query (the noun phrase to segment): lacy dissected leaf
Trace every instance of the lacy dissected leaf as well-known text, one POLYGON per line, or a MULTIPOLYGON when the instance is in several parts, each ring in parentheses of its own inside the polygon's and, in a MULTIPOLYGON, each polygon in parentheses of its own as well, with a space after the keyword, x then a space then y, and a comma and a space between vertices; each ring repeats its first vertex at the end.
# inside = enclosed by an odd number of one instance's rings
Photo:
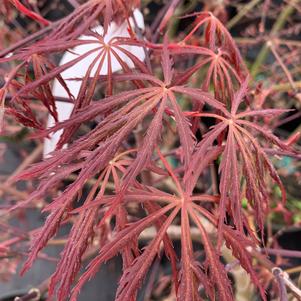
POLYGON ((83 254, 87 248, 90 240, 93 235, 93 226, 95 222, 97 211, 93 208, 81 214, 81 216, 77 220, 70 233, 68 238, 68 242, 66 245, 62 254, 62 257, 58 263, 56 271, 52 276, 50 285, 49 286, 49 293, 51 296, 54 292, 54 288, 56 283, 60 283, 57 295, 60 300, 64 300, 69 294, 71 286, 78 272, 81 267, 81 258, 83 254))
POLYGON ((177 126, 179 134, 179 136, 183 150, 184 156, 184 164, 186 168, 191 159, 191 155, 194 147, 195 145, 195 137, 192 132, 191 129, 191 125, 188 119, 184 115, 181 110, 179 104, 178 104, 174 94, 173 93, 169 93, 169 98, 171 102, 172 108, 174 109, 174 113, 177 126))
MULTIPOLYGON (((170 260, 171 264, 173 280, 175 284, 175 289, 177 292, 178 288, 178 281, 177 283, 178 277, 178 271, 177 266, 178 260, 177 255, 174 249, 172 241, 166 233, 163 238, 164 251, 168 259, 170 260)), ((144 204, 144 205, 148 212, 149 213, 153 213, 160 209, 160 206, 153 202, 148 202, 144 204)), ((155 224, 156 226, 157 231, 159 231, 163 224, 166 220, 167 217, 162 216, 162 218, 157 220, 155 224)))
MULTIPOLYGON (((68 164, 77 160, 83 161, 83 166, 76 181, 72 184, 72 188, 76 191, 81 188, 82 184, 99 170, 99 166, 104 166, 114 155, 122 143, 139 122, 141 122, 156 106, 160 102, 159 108, 154 117, 141 149, 137 153, 136 159, 129 168, 125 176, 124 189, 136 176, 148 162, 148 158, 153 151, 156 142, 160 134, 163 110, 167 107, 165 99, 169 95, 172 99, 173 106, 176 107, 176 121, 179 120, 179 126, 183 143, 183 147, 186 151, 186 161, 189 160, 189 153, 191 149, 192 138, 185 137, 186 134, 192 137, 185 117, 176 104, 176 98, 173 94, 173 90, 174 92, 187 94, 194 97, 194 101, 199 101, 203 103, 207 103, 219 109, 224 110, 223 106, 208 94, 199 89, 187 88, 175 86, 166 91, 160 87, 156 86, 152 88, 144 88, 119 94, 106 98, 100 102, 96 102, 84 109, 80 110, 72 117, 68 120, 58 124, 51 129, 44 131, 47 134, 65 127, 82 123, 102 114, 110 113, 97 125, 95 129, 79 139, 69 146, 68 151, 65 150, 57 151, 54 157, 48 159, 20 175, 19 178, 24 178, 40 176, 47 170, 47 175, 55 176, 60 170, 63 165, 68 164), (86 157, 82 158, 80 153, 87 150, 91 151, 86 157)), ((159 82, 154 77, 153 82, 159 82)), ((58 204, 57 200, 54 204, 58 204)))
POLYGON ((206 295, 211 299, 209 300, 214 300, 215 296, 215 291, 214 287, 210 281, 208 281, 208 277, 205 272, 204 269, 204 267, 199 262, 195 261, 196 262, 191 263, 191 268, 196 277, 198 281, 204 288, 206 295))
POLYGON ((31 247, 29 251, 30 254, 24 264, 21 274, 25 273, 32 265, 38 254, 41 249, 46 246, 50 238, 54 236, 58 229, 66 209, 66 207, 60 207, 62 208, 58 208, 51 213, 47 218, 43 226, 36 234, 35 238, 33 239, 31 247))
POLYGON ((233 65, 238 74, 247 73, 247 69, 242 59, 239 51, 231 35, 223 24, 210 12, 202 12, 197 14, 194 28, 190 32, 183 41, 187 42, 191 37, 201 26, 205 25, 204 33, 205 41, 205 45, 209 47, 212 51, 217 52, 219 48, 227 52, 231 61, 231 65, 233 65))
POLYGON ((187 172, 185 173, 184 182, 185 182, 187 191, 192 192, 201 173, 207 166, 207 164, 201 164, 201 158, 207 159, 202 162, 204 163, 208 162, 208 163, 216 157, 222 152, 222 148, 216 148, 215 151, 210 153, 208 158, 208 151, 211 151, 213 146, 214 142, 221 133, 226 129, 227 125, 222 123, 218 123, 220 124, 215 125, 211 130, 204 135, 202 140, 197 144, 193 155, 188 168, 187 172), (213 157, 210 161, 210 155, 213 155, 213 157))
MULTIPOLYGON (((281 189, 283 202, 285 199, 285 190, 281 181, 272 163, 265 152, 257 137, 260 136, 264 138, 280 151, 288 151, 294 153, 293 149, 284 143, 269 131, 264 130, 257 120, 255 123, 244 119, 270 115, 278 115, 284 111, 272 109, 254 111, 250 110, 241 113, 237 113, 239 106, 244 100, 247 93, 247 78, 238 92, 236 92, 232 101, 231 114, 227 113, 224 117, 220 115, 208 113, 201 113, 197 116, 212 117, 221 121, 205 134, 203 138, 197 145, 191 161, 184 179, 191 179, 191 176, 196 180, 187 182, 189 192, 193 189, 197 179, 203 170, 203 165, 198 163, 200 159, 208 155, 208 150, 214 147, 215 140, 217 141, 221 134, 226 135, 225 145, 221 154, 221 162, 219 166, 220 179, 219 188, 221 195, 219 207, 219 228, 223 226, 226 211, 232 217, 232 221, 240 232, 243 233, 243 223, 241 203, 242 199, 243 188, 242 184, 245 180, 246 196, 255 211, 258 226, 262 231, 264 218, 269 206, 269 189, 266 181, 268 175, 272 178, 281 189)), ((219 231, 219 245, 221 242, 222 231, 219 231)))
MULTIPOLYGON (((96 86, 99 81, 99 75, 107 72, 107 94, 111 96, 113 87, 112 78, 112 64, 115 59, 124 71, 130 74, 131 70, 125 61, 127 57, 133 64, 143 72, 147 72, 147 69, 139 59, 124 48, 127 45, 140 45, 126 38, 119 39, 117 37, 106 43, 101 35, 93 34, 87 37, 86 43, 81 43, 73 50, 81 52, 83 47, 87 47, 87 50, 61 65, 56 67, 43 56, 39 53, 48 52, 48 48, 36 50, 39 54, 32 53, 28 59, 32 60, 35 78, 19 86, 11 102, 15 102, 17 98, 27 97, 30 92, 35 99, 40 99, 47 109, 55 119, 57 118, 54 97, 50 88, 50 81, 56 78, 65 91, 69 98, 74 104, 73 114, 79 110, 87 107, 91 102, 95 93, 96 86), (62 77, 65 71, 69 74, 67 70, 86 60, 90 60, 86 73, 81 80, 79 92, 75 99, 74 99, 69 90, 67 85, 62 77)), ((73 126, 65 127, 61 140, 58 145, 60 148, 71 136, 79 128, 75 125, 73 126)), ((133 82, 141 87, 137 80, 133 82)))
POLYGON ((241 214, 241 193, 240 182, 241 178, 240 171, 238 166, 237 145, 236 145, 233 127, 229 124, 227 140, 224 151, 223 151, 221 163, 219 167, 219 171, 221 174, 220 183, 219 187, 221 196, 219 207, 220 205, 220 223, 219 227, 222 227, 222 223, 224 223, 226 208, 228 202, 230 199, 230 204, 232 215, 234 218, 235 225, 242 233, 243 229, 241 214))
MULTIPOLYGON (((117 233, 116 234, 113 240, 101 248, 99 253, 91 262, 88 267, 87 271, 82 275, 74 289, 72 295, 71 300, 75 300, 80 290, 84 283, 92 277, 98 270, 101 265, 120 252, 122 252, 123 248, 131 241, 139 236, 140 233, 169 211, 174 208, 174 204, 170 204, 155 212, 150 214, 146 217, 136 222, 132 223, 128 226, 117 233)), ((161 235, 160 242, 163 237, 166 231, 166 229, 161 235)), ((136 288, 138 288, 138 284, 136 288)), ((152 255, 155 256, 155 254, 152 255)), ((131 267, 128 268, 131 269, 131 267)))
POLYGON ((13 104, 13 106, 11 107, 6 108, 5 113, 12 116, 19 122, 27 127, 30 127, 42 130, 43 126, 36 118, 32 113, 31 109, 26 105, 26 103, 21 100, 20 100, 18 104, 13 104))
POLYGON ((193 255, 192 240, 191 242, 189 219, 187 209, 184 205, 181 211, 181 266, 179 284, 180 282, 179 289, 177 299, 178 300, 188 301, 193 300, 197 300, 198 291, 198 287, 197 283, 194 278, 194 274, 192 270, 193 255))
POLYGON ((162 225, 156 236, 148 245, 140 256, 136 258, 132 264, 122 275, 116 295, 116 301, 126 300, 130 300, 130 298, 135 298, 138 289, 157 253, 158 253, 160 244, 168 228, 177 214, 180 208, 175 208, 170 214, 166 221, 162 225))
MULTIPOLYGON (((156 145, 157 140, 160 132, 161 132, 162 120, 166 103, 167 97, 159 95, 158 99, 162 99, 158 109, 151 123, 144 139, 144 142, 140 150, 137 152, 137 156, 125 175, 123 186, 123 189, 127 188, 130 183, 131 179, 134 179, 146 164, 148 164, 151 155, 156 145)), ((158 100, 154 99, 155 104, 158 100)))
MULTIPOLYGON (((93 251, 91 262, 80 278, 71 294, 71 300, 75 301, 83 285, 109 260, 121 254, 123 265, 123 272, 116 295, 116 301, 135 301, 140 287, 157 255, 163 250, 171 265, 171 289, 178 301, 199 301, 203 289, 210 300, 234 301, 231 284, 221 257, 221 244, 225 242, 265 299, 265 294, 252 261, 253 251, 259 242, 252 231, 241 205, 244 197, 248 200, 248 213, 255 216, 258 227, 263 230, 265 216, 269 208, 270 188, 269 181, 273 180, 280 188, 285 202, 285 189, 268 155, 274 150, 279 154, 295 154, 293 149, 268 130, 267 120, 285 111, 278 109, 252 109, 252 95, 248 90, 248 72, 233 39, 222 23, 209 12, 195 14, 196 20, 190 33, 180 42, 170 43, 165 34, 162 44, 151 43, 134 32, 130 20, 138 1, 92 0, 78 6, 69 16, 52 25, 46 35, 34 42, 28 41, 25 47, 17 49, 10 57, 3 58, 1 62, 22 61, 9 75, 3 88, 3 94, 12 93, 6 111, 27 126, 35 127, 40 131, 32 136, 39 138, 64 130, 57 148, 49 157, 25 170, 13 180, 40 179, 39 184, 25 201, 14 204, 11 211, 50 195, 50 202, 42 209, 49 214, 43 227, 32 236, 30 251, 22 272, 29 269, 40 252, 54 236, 63 223, 71 223, 72 227, 50 283, 49 294, 63 300, 70 298, 70 291, 86 255, 93 251), (51 128, 46 129, 31 106, 38 99, 56 119, 55 98, 51 90, 52 80, 61 85, 68 96, 62 100, 74 103, 74 109, 69 119, 57 123, 51 128), (111 23, 128 25, 128 36, 105 39, 111 23), (181 256, 174 250, 169 230, 177 224, 180 229, 181 256), (203 247, 205 260, 201 262, 192 242, 192 227, 199 232, 198 238, 203 247), (84 62, 88 57, 92 58, 81 76, 65 77, 67 71, 84 62), (63 51, 71 54, 72 59, 58 67, 53 64, 50 57, 63 51), (143 250, 139 249, 139 236, 151 227, 154 235, 143 250), (80 83, 79 93, 73 97, 68 89, 68 83, 80 83), (212 183, 201 183, 218 166, 217 184, 212 173, 212 183), (145 63, 129 47, 145 51, 145 63), (103 27, 103 35, 91 29, 99 22, 103 27), (213 126, 208 128, 203 118, 214 118, 213 126), (104 97, 97 99, 97 87, 103 87, 104 97), (60 184, 64 179, 73 180, 62 188, 60 184), (203 26, 204 38, 195 37, 200 31, 203 26), (82 194, 84 187, 89 187, 88 197, 82 194), (76 52, 85 46, 90 50, 84 53, 76 52), (118 74, 113 67, 115 63, 119 65, 118 74), (210 232, 208 224, 213 227, 213 236, 210 232), (264 117, 265 127, 260 121, 264 117)), ((159 29, 166 24, 166 19, 179 2, 175 0, 168 5, 159 29)))
POLYGON ((232 251, 233 256, 238 259, 241 265, 250 275, 253 284, 258 288, 262 299, 266 301, 266 295, 262 285, 260 282, 259 277, 255 270, 254 266, 252 263, 252 256, 248 250, 251 248, 255 249, 256 247, 255 243, 250 239, 241 234, 242 233, 228 226, 223 228, 224 232, 224 237, 227 245, 232 251))
POLYGON ((205 229, 196 213, 194 209, 191 209, 189 212, 198 229, 199 229, 203 244, 206 255, 206 260, 203 265, 207 274, 208 280, 211 284, 209 285, 217 288, 217 293, 220 300, 228 301, 233 300, 233 295, 230 281, 228 277, 225 269, 221 262, 219 257, 218 252, 211 242, 205 229))
POLYGON ((171 54, 192 57, 196 56, 197 58, 196 63, 191 67, 177 74, 175 81, 178 84, 183 84, 190 79, 192 75, 202 70, 206 71, 201 86, 204 91, 209 91, 212 83, 215 97, 217 99, 224 103, 228 103, 232 99, 235 92, 235 88, 239 87, 240 84, 244 82, 246 75, 244 74, 240 74, 233 66, 230 58, 226 51, 223 51, 220 47, 216 53, 209 49, 200 46, 180 45, 170 49, 171 54))
MULTIPOLYGON (((59 287, 57 293, 58 298, 62 300, 66 299, 70 292, 70 288, 77 274, 81 267, 81 259, 90 242, 93 237, 94 233, 93 227, 96 223, 98 211, 94 208, 82 211, 74 224, 68 237, 68 241, 62 253, 60 261, 58 262, 56 272, 52 275, 49 287, 49 295, 53 295, 56 286, 59 282, 59 287)), ((110 173, 111 169, 107 168, 99 177, 91 189, 87 198, 85 204, 92 202, 94 198, 98 198, 103 196, 110 173), (100 190, 96 195, 96 192, 102 180, 103 182, 100 190)))

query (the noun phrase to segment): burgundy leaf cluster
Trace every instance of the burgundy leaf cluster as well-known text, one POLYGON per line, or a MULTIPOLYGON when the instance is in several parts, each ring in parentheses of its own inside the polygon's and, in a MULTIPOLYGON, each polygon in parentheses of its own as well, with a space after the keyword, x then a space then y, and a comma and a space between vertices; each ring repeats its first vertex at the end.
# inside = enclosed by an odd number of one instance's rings
POLYGON ((11 210, 20 208, 46 196, 65 179, 73 175, 74 180, 55 196, 43 210, 48 215, 43 227, 35 233, 23 271, 30 268, 40 252, 56 234, 61 225, 70 222, 72 227, 49 286, 49 295, 57 294, 58 300, 76 299, 83 285, 111 258, 120 254, 123 261, 123 271, 116 294, 116 301, 136 301, 138 292, 153 262, 162 248, 171 265, 173 286, 178 301, 201 301, 200 286, 211 300, 234 300, 232 285, 221 258, 221 247, 225 243, 248 273, 264 299, 265 293, 249 251, 259 245, 266 215, 270 208, 272 182, 281 188, 282 202, 285 202, 285 190, 269 155, 271 150, 293 154, 294 150, 272 133, 263 121, 266 116, 277 116, 286 110, 252 107, 253 95, 249 93, 250 76, 232 37, 223 24, 210 11, 194 14, 195 20, 185 37, 171 42, 165 35, 159 43, 148 41, 129 26, 130 38, 116 37, 105 44, 104 36, 111 21, 121 22, 129 19, 139 1, 89 0, 60 22, 51 25, 51 33, 15 50, 11 56, 1 59, 1 63, 15 61, 17 66, 10 74, 2 91, 13 95, 6 103, 6 112, 15 116, 18 121, 35 130, 34 136, 40 138, 63 129, 57 149, 47 158, 19 174, 14 180, 39 179, 39 185, 26 201, 17 203, 11 210), (70 97, 64 100, 75 104, 70 118, 47 129, 32 105, 38 102, 56 119, 57 115, 51 84, 54 79, 58 80, 70 97), (79 94, 74 98, 60 73, 77 63, 92 53, 98 54, 83 78, 72 78, 82 83, 79 94), (89 42, 96 45, 94 49, 61 66, 54 63, 53 56, 89 42), (179 225, 181 246, 180 255, 175 250, 167 229, 173 224, 179 225), (191 236, 191 226, 198 229, 205 260, 199 261, 191 236), (218 187, 205 190, 203 184, 210 169, 217 167, 218 187), (138 239, 145 229, 155 227, 155 235, 142 250, 138 239), (124 47, 130 45, 143 48, 146 54, 145 63, 124 47), (93 250, 92 259, 79 279, 75 281, 86 255, 93 250), (122 71, 113 74, 111 63, 113 56, 122 67, 122 71), (104 34, 100 35, 90 30, 99 21, 104 26, 104 34), (79 136, 81 125, 90 125, 92 120, 97 125, 79 136), (126 55, 135 66, 131 69, 123 60, 119 53, 126 55), (255 218, 259 233, 249 225, 249 215, 255 218), (206 226, 208 222, 217 230, 213 235, 207 232, 206 226), (105 97, 97 99, 96 94, 100 85, 105 97), (108 71, 107 75, 99 75, 104 63, 108 71), (83 201, 83 189, 88 182, 89 190, 83 201), (247 210, 242 207, 242 199, 247 200, 247 210), (92 39, 77 39, 83 34, 92 39))

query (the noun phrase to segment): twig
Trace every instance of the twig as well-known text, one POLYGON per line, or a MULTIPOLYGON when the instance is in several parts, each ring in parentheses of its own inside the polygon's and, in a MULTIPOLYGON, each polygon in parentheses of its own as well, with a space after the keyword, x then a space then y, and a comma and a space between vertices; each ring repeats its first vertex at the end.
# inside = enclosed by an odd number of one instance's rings
MULTIPOLYGON (((74 103, 74 101, 72 99, 64 97, 56 96, 55 95, 55 100, 57 101, 70 103, 74 103)), ((37 100, 36 98, 29 96, 24 95, 24 97, 22 94, 22 98, 24 99, 33 100, 37 100)), ((5 98, 6 101, 8 101, 12 100, 13 96, 9 94, 7 94, 5 98)))
POLYGON ((20 200, 25 200, 29 195, 28 193, 24 191, 20 191, 11 186, 2 184, 0 184, 0 197, 4 191, 15 196, 16 197, 22 199, 20 200))
POLYGON ((300 265, 292 268, 290 268, 286 269, 285 272, 289 274, 292 274, 301 272, 301 266, 300 265))
POLYGON ((36 301, 40 300, 41 296, 42 296, 47 292, 49 283, 50 282, 50 278, 49 278, 44 281, 36 288, 31 288, 28 292, 28 293, 23 296, 19 297, 18 295, 14 300, 15 301, 36 301))
MULTIPOLYGON (((293 3, 296 1, 300 1, 298 0, 292 0, 291 3, 286 6, 275 23, 274 24, 269 36, 273 38, 276 35, 278 31, 282 29, 286 22, 286 21, 290 15, 294 12, 295 8, 293 7, 293 3)), ((259 69, 263 64, 268 56, 269 50, 267 43, 261 48, 261 49, 251 69, 251 75, 253 76, 254 80, 259 71, 259 69)))
POLYGON ((20 48, 40 37, 46 34, 60 24, 60 23, 63 19, 56 22, 51 23, 49 26, 42 29, 32 34, 20 41, 7 48, 3 49, 5 50, 0 51, 0 58, 2 58, 19 48, 20 48))
MULTIPOLYGON (((50 279, 50 277, 45 280, 39 285, 35 288, 31 288, 28 292, 28 293, 23 296, 14 298, 14 301, 39 301, 41 298, 48 290, 49 285, 51 277, 50 279)), ((99 251, 98 247, 90 249, 90 250, 83 256, 82 261, 88 260, 89 259, 99 251)))
POLYGON ((226 25, 229 30, 239 22, 246 14, 260 2, 260 0, 253 0, 248 3, 249 4, 244 5, 234 17, 230 20, 229 21, 226 25))
POLYGON ((25 295, 21 297, 15 297, 14 301, 36 301, 40 300, 40 296, 41 296, 40 290, 36 288, 31 288, 33 289, 30 289, 28 293, 25 295))
MULTIPOLYGON (((283 84, 278 84, 271 87, 271 90, 274 92, 285 92, 290 90, 291 88, 291 84, 289 83, 281 83, 283 84)), ((295 87, 297 88, 301 88, 301 81, 298 81, 294 82, 295 87)))
POLYGON ((276 279, 278 283, 280 291, 280 300, 282 301, 286 301, 288 300, 287 296, 286 287, 289 288, 292 293, 297 299, 297 300, 301 300, 301 291, 291 280, 288 274, 278 267, 276 267, 272 269, 272 272, 276 279))
POLYGON ((24 160, 18 167, 9 177, 5 182, 4 185, 8 185, 12 181, 13 177, 25 169, 31 164, 42 154, 43 148, 43 144, 39 144, 33 151, 30 155, 25 158, 24 160))
POLYGON ((274 43, 272 41, 268 41, 267 44, 268 48, 269 47, 275 58, 276 59, 283 70, 293 90, 296 91, 297 89, 294 82, 293 78, 290 72, 286 66, 285 65, 283 61, 276 50, 274 43))
POLYGON ((280 301, 288 301, 287 290, 286 292, 286 287, 283 276, 281 276, 283 272, 280 268, 277 267, 272 269, 273 274, 275 277, 277 281, 279 289, 279 293, 280 301))
POLYGON ((265 252, 266 252, 271 255, 276 255, 284 257, 299 258, 301 258, 301 251, 290 250, 280 249, 263 248, 261 251, 264 253, 265 252))
POLYGON ((292 121, 293 120, 294 120, 301 117, 301 111, 300 111, 298 112, 297 112, 294 114, 283 119, 278 121, 274 126, 274 128, 277 128, 284 124, 285 124, 292 121))
MULTIPOLYGON (((181 238, 181 226, 175 225, 170 225, 167 231, 167 235, 169 236, 171 240, 180 240, 181 238)), ((155 227, 151 227, 146 229, 140 234, 139 239, 139 240, 143 241, 152 239, 156 236, 157 232, 155 227)), ((195 227, 191 227, 190 231, 191 237, 192 240, 201 242, 201 237, 197 228, 195 227)))

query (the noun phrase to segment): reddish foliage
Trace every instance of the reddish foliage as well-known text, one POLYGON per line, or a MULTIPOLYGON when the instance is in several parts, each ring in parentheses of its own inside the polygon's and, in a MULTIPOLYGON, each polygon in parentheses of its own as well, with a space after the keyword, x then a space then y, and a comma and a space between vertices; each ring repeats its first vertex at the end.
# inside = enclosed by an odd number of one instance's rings
POLYGON ((3 0, 6 2, 8 1, 12 3, 19 11, 27 16, 32 19, 35 20, 40 23, 46 26, 49 25, 49 21, 48 21, 36 13, 30 10, 25 6, 18 0, 3 0))
MULTIPOLYGON (((248 71, 230 34, 219 20, 208 12, 197 14, 194 27, 182 41, 169 42, 166 36, 161 44, 153 44, 137 37, 133 30, 131 38, 115 38, 105 44, 103 37, 89 30, 100 15, 105 34, 111 21, 127 20, 137 2, 93 0, 80 6, 53 29, 49 35, 23 48, 16 50, 10 58, 3 58, 2 63, 14 60, 25 62, 18 71, 6 84, 5 89, 14 92, 6 110, 26 126, 38 128, 35 137, 44 137, 63 128, 63 133, 56 150, 50 157, 19 174, 14 180, 40 178, 39 185, 26 201, 16 204, 13 209, 22 207, 45 195, 70 175, 76 175, 75 179, 43 209, 49 214, 45 223, 35 236, 23 272, 29 269, 39 253, 55 235, 63 223, 73 219, 73 225, 55 272, 50 281, 49 295, 57 294, 59 300, 66 300, 70 295, 70 289, 82 265, 82 258, 91 247, 93 240, 97 241, 101 233, 109 233, 101 239, 97 252, 71 293, 71 300, 75 300, 85 282, 91 278, 106 261, 121 253, 123 261, 123 272, 116 295, 118 301, 136 300, 138 290, 162 245, 171 265, 177 300, 185 301, 200 300, 199 288, 202 284, 210 299, 233 300, 231 283, 220 257, 220 246, 225 242, 256 285, 263 299, 265 295, 256 271, 252 265, 252 257, 246 248, 250 246, 254 248, 259 243, 251 229, 241 202, 244 196, 248 201, 250 212, 255 216, 259 230, 263 232, 265 216, 269 209, 270 197, 269 183, 272 179, 281 189, 282 199, 285 203, 285 189, 266 151, 274 147, 279 153, 294 154, 294 150, 261 125, 260 118, 268 116, 273 117, 285 111, 277 109, 252 109, 252 96, 248 91, 248 71), (55 99, 51 91, 51 81, 56 78, 65 89, 74 107, 71 117, 49 129, 44 129, 31 106, 32 100, 38 100, 56 118, 55 99), (73 78, 82 82, 79 95, 74 99, 60 74, 94 52, 99 53, 83 78, 73 78), (98 44, 96 48, 61 66, 55 66, 50 59, 51 55, 88 43, 98 44), (219 158, 219 194, 198 193, 203 174, 219 158), (180 217, 181 233, 181 255, 178 259, 167 230, 180 217), (191 225, 198 228, 206 259, 201 263, 196 257, 190 233, 191 225), (157 233, 143 250, 139 250, 138 239, 142 232, 153 225, 157 233), (179 146, 163 151, 166 130, 176 128, 179 146), (152 68, 125 49, 125 44, 144 48, 152 68), (85 184, 96 179, 82 205, 75 209, 85 184), (78 138, 78 128, 92 121, 99 121, 95 127, 78 138), (204 220, 208 221, 217 229, 217 243, 206 232, 204 220), (200 126, 204 118, 214 118, 214 126, 204 131, 200 126), (123 70, 113 75, 111 66, 112 56, 117 59, 123 70), (96 89, 99 83, 106 85, 104 98, 96 99, 96 89), (202 83, 195 86, 192 79, 198 71, 205 71, 202 83), (203 38, 198 45, 190 43, 203 26, 203 38), (129 138, 141 126, 143 130, 142 137, 135 137, 135 142, 129 142, 129 138), (130 68, 119 56, 120 51, 132 61, 134 67, 130 68), (191 67, 178 63, 192 57, 195 63, 191 67), (107 76, 99 76, 105 61, 107 65, 107 76), (132 214, 129 208, 133 203, 141 214, 132 214), (77 40, 82 33, 97 39, 77 40), (177 163, 172 167, 168 161, 170 157, 177 163), (113 182, 113 189, 108 188, 108 182, 113 182), (91 76, 93 67, 97 68, 95 74, 91 76), (68 149, 61 148, 68 142, 68 149)), ((167 19, 163 18, 159 30, 164 29, 167 19)), ((168 11, 167 17, 174 9, 175 1, 168 11)))

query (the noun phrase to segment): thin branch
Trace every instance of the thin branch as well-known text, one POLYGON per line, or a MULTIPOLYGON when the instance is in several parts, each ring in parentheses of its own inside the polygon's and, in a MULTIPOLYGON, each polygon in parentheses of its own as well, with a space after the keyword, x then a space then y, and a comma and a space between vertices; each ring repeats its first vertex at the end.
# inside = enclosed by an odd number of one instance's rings
POLYGON ((2 58, 9 54, 13 52, 17 49, 22 47, 35 40, 42 37, 42 36, 46 34, 56 27, 61 23, 63 19, 52 23, 48 26, 32 34, 20 41, 0 51, 0 58, 2 58))
POLYGON ((257 5, 260 1, 261 0, 252 0, 241 8, 237 14, 230 20, 228 22, 226 25, 228 29, 229 30, 239 22, 242 18, 246 16, 247 13, 257 5))
POLYGON ((275 277, 277 281, 279 289, 279 297, 280 301, 288 301, 288 297, 286 289, 286 287, 283 276, 281 276, 283 272, 280 268, 277 267, 272 269, 273 274, 275 277))
POLYGON ((276 255, 284 257, 299 258, 301 258, 301 251, 290 250, 280 249, 263 248, 261 251, 263 253, 267 252, 268 254, 272 255, 276 255))
POLYGON ((286 289, 286 287, 289 288, 292 293, 297 299, 297 300, 301 300, 301 290, 293 283, 288 274, 278 267, 276 267, 272 269, 272 272, 276 279, 278 283, 280 292, 280 301, 287 301, 288 299, 286 289))
MULTIPOLYGON (((276 22, 274 24, 272 29, 270 33, 270 37, 272 38, 282 29, 290 15, 294 12, 295 8, 294 8, 292 3, 300 0, 292 0, 282 11, 276 22)), ((252 66, 251 70, 251 74, 254 79, 258 73, 260 68, 264 63, 268 55, 269 51, 269 46, 268 48, 267 42, 261 49, 258 55, 257 54, 257 58, 252 66)))
POLYGON ((272 41, 268 41, 267 46, 269 47, 275 58, 283 70, 290 84, 294 91, 298 90, 297 89, 292 76, 290 72, 286 66, 276 50, 275 46, 272 41))

